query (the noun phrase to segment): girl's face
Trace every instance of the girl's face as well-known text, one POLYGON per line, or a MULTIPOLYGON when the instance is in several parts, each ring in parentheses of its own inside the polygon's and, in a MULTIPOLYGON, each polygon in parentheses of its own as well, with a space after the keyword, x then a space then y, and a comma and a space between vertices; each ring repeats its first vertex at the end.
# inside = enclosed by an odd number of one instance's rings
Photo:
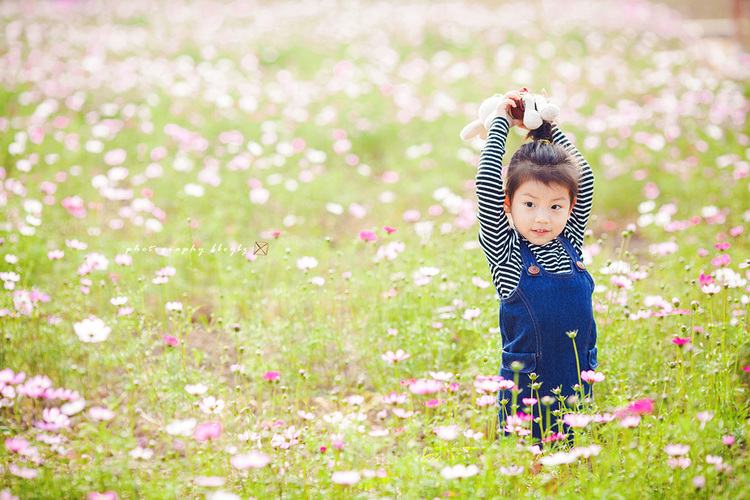
POLYGON ((558 184, 546 185, 537 181, 527 181, 519 186, 513 197, 510 207, 505 206, 506 213, 510 213, 515 228, 530 242, 536 245, 544 245, 558 236, 563 230, 570 216, 575 200, 571 202, 568 190, 558 184))

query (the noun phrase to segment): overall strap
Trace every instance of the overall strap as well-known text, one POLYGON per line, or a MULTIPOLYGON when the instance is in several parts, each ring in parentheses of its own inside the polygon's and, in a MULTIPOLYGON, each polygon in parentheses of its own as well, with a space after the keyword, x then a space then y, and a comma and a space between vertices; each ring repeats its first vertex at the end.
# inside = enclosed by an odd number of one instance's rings
POLYGON ((541 276, 541 270, 533 254, 528 247, 528 246, 521 236, 519 234, 519 246, 525 274, 530 277, 534 277, 541 276))
POLYGON ((586 267, 578 253, 568 238, 561 233, 557 238, 561 243, 568 254, 572 260, 572 267, 579 272, 586 272, 586 267))

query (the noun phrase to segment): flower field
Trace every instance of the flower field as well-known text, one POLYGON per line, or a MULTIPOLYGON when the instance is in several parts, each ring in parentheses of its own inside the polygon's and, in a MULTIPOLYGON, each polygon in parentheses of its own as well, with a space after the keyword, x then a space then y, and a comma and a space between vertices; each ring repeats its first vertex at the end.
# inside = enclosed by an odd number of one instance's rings
MULTIPOLYGON (((701 38, 687 21, 668 8, 640 1, 411 2, 357 1, 28 1, 0 2, 0 334, 0 499, 489 498, 750 498, 750 330, 750 54, 701 38), (581 376, 594 384, 595 399, 562 416, 571 433, 534 443, 524 434, 548 402, 524 399, 505 429, 497 423, 500 359, 497 295, 477 239, 475 177, 482 141, 462 142, 457 135, 487 96, 524 86, 546 91, 561 110, 559 125, 584 154, 597 178, 585 258, 597 286, 594 297, 600 367, 581 376)), ((522 143, 522 133, 512 130, 508 152, 522 143)))

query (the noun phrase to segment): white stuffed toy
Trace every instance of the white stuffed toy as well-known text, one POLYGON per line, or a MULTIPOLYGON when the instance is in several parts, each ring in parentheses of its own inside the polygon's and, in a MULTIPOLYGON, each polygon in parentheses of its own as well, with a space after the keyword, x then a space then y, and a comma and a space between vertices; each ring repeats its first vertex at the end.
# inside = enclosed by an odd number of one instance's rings
MULTIPOLYGON (((510 109, 513 117, 519 119, 523 118, 524 127, 530 130, 534 130, 540 127, 544 121, 553 121, 559 114, 559 108, 555 105, 548 102, 546 98, 546 91, 542 90, 542 94, 530 94, 527 89, 523 88, 518 93, 517 107, 510 109)), ((486 139, 488 130, 494 118, 498 116, 498 105, 503 99, 505 95, 495 94, 480 105, 478 113, 479 118, 465 126, 460 133, 461 139, 468 140, 479 134, 481 139, 486 139)))

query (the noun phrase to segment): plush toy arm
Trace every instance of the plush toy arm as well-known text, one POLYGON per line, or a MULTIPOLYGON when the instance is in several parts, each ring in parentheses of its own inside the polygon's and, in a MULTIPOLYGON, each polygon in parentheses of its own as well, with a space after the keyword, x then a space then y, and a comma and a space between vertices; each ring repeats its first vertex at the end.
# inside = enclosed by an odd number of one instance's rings
POLYGON ((461 130, 460 135, 461 140, 468 140, 478 135, 483 139, 485 139, 487 135, 487 130, 481 121, 477 119, 467 125, 461 130))
POLYGON ((460 133, 461 139, 466 140, 478 135, 485 140, 493 120, 499 116, 505 117, 509 122, 511 126, 518 124, 520 120, 513 117, 510 109, 517 107, 521 97, 517 92, 509 92, 503 95, 496 94, 482 102, 479 108, 478 114, 479 118, 465 126, 460 133))

